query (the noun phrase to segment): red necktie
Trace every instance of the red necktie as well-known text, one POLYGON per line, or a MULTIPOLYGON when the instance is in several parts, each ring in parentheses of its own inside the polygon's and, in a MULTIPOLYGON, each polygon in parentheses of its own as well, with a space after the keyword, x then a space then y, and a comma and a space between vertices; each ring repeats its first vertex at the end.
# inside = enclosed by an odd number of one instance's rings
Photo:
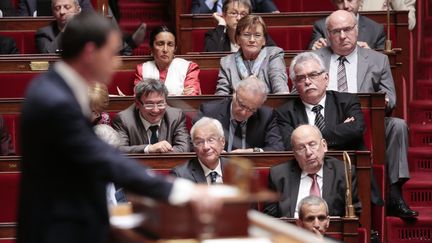
POLYGON ((320 197, 320 190, 317 180, 317 174, 309 174, 307 175, 313 179, 312 184, 310 190, 310 195, 312 195, 320 197))

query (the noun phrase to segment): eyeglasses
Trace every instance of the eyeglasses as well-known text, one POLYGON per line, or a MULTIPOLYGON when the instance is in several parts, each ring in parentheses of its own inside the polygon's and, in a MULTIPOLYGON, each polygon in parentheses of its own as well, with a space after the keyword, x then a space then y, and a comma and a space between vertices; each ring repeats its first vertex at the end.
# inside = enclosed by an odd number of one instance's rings
POLYGON ((227 12, 227 14, 228 16, 236 18, 236 17, 240 15, 241 17, 241 18, 249 14, 245 12, 237 13, 239 12, 227 12))
POLYGON ((351 33, 355 28, 357 24, 353 24, 355 25, 339 29, 328 30, 330 34, 334 35, 335 36, 340 36, 343 31, 346 34, 351 33))
POLYGON ((151 110, 157 107, 159 109, 165 109, 167 105, 165 102, 163 103, 150 103, 142 104, 142 107, 147 110, 151 110))
POLYGON ((322 72, 312 72, 305 75, 298 75, 295 80, 296 84, 304 84, 307 78, 308 79, 312 81, 316 81, 325 71, 320 71, 322 72))
POLYGON ((196 147, 201 147, 205 145, 206 142, 209 145, 214 145, 221 139, 217 137, 211 137, 207 139, 197 139, 193 141, 193 145, 196 147))
POLYGON ((241 36, 243 39, 250 40, 252 36, 253 36, 255 40, 259 40, 263 38, 263 34, 259 33, 253 33, 255 34, 249 33, 242 33, 241 36))
POLYGON ((304 154, 307 150, 308 148, 313 151, 316 151, 319 147, 320 143, 316 141, 313 141, 306 144, 293 147, 293 151, 298 154, 304 154))
POLYGON ((326 215, 319 215, 317 216, 309 216, 304 218, 303 221, 311 223, 309 222, 312 222, 316 220, 314 219, 318 219, 318 221, 322 222, 329 219, 328 218, 326 215))
POLYGON ((238 94, 237 92, 235 95, 236 99, 235 99, 237 104, 238 104, 241 110, 243 110, 253 113, 257 112, 257 108, 254 108, 254 109, 247 106, 243 104, 243 102, 239 99, 238 94))

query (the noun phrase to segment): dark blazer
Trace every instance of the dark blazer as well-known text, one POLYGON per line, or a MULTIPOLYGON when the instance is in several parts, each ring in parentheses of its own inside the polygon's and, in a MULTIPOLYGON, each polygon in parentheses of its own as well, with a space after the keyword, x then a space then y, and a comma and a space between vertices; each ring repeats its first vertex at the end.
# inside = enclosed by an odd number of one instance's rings
MULTIPOLYGON (((38 10, 38 1, 41 1, 39 0, 20 0, 18 6, 18 15, 23 16, 33 16, 34 11, 38 10)), ((82 10, 83 11, 90 11, 94 10, 90 0, 78 0, 79 3, 82 10)), ((39 13, 39 10, 38 12, 38 16, 50 16, 52 15, 51 11, 51 7, 44 12, 39 13)), ((48 3, 52 2, 49 0, 44 0, 44 2, 48 3)))
POLYGON ((60 49, 62 34, 58 28, 57 25, 56 21, 54 21, 49 25, 41 28, 36 31, 35 37, 36 47, 39 53, 55 53, 60 50, 60 49))
POLYGON ((172 184, 168 182, 162 177, 148 174, 147 170, 135 161, 126 158, 113 148, 98 138, 93 131, 89 118, 84 116, 78 103, 70 88, 56 71, 48 71, 35 79, 28 88, 21 116, 22 154, 20 196, 19 205, 17 243, 42 242, 51 243, 58 242, 108 242, 109 227, 106 194, 106 186, 109 181, 137 193, 144 194, 158 199, 167 200, 172 189, 172 184))
MULTIPOLYGON (((119 150, 125 153, 143 153, 145 148, 148 144, 149 139, 147 136, 144 125, 141 120, 139 113, 134 103, 125 110, 120 112, 119 112, 113 121, 113 128, 119 132, 121 138, 119 150)), ((167 107, 158 132, 159 133, 158 140, 161 141, 165 140, 171 144, 175 152, 190 152, 190 138, 185 123, 185 117, 183 113, 180 109, 169 107, 167 107)))
POLYGON ((13 6, 12 5, 12 1, 6 0, 2 0, 4 1, 0 1, 0 9, 2 12, 4 17, 11 16, 15 16, 15 10, 13 6))
MULTIPOLYGON (((276 115, 270 107, 263 106, 247 120, 246 139, 246 147, 249 148, 257 147, 261 148, 265 151, 283 151, 284 148, 279 128, 276 122, 276 115)), ((225 146, 225 150, 227 150, 228 144, 230 120, 230 113, 232 97, 221 100, 218 100, 202 104, 196 117, 195 122, 204 116, 210 117, 220 121, 224 130, 224 136, 226 141, 225 146)))
MULTIPOLYGON (((198 158, 193 158, 187 162, 179 165, 175 167, 170 171, 170 175, 172 175, 176 177, 184 178, 196 183, 207 184, 207 181, 202 168, 198 160, 198 158)), ((220 158, 222 172, 224 167, 227 162, 225 158, 220 158)))
MULTIPOLYGON (((359 15, 358 28, 358 41, 362 41, 367 43, 371 49, 384 49, 384 47, 386 36, 383 25, 376 22, 365 16, 359 15)), ((308 49, 312 49, 314 42, 320 38, 328 39, 327 31, 325 24, 325 18, 319 20, 314 23, 312 35, 310 45, 309 43, 308 49)))
POLYGON ((10 134, 3 118, 4 117, 0 115, 0 156, 14 155, 15 154, 11 141, 11 136, 10 134))
MULTIPOLYGON (((348 93, 342 93, 335 91, 326 91, 326 98, 324 115, 325 121, 325 128, 322 132, 323 136, 326 140, 329 148, 339 150, 364 150, 365 146, 363 140, 363 134, 365 130, 364 116, 361 110, 361 106, 357 95, 348 93), (354 122, 344 123, 345 120, 350 117, 354 117, 355 121, 354 122)), ((289 101, 275 110, 277 117, 277 121, 281 131, 286 150, 292 150, 291 143, 291 134, 296 127, 302 124, 308 124, 308 119, 303 102, 301 101, 300 97, 289 101)))
MULTIPOLYGON (((269 180, 269 188, 274 191, 279 192, 281 195, 280 201, 266 204, 264 208, 264 213, 277 217, 294 217, 299 189, 300 183, 300 178, 302 170, 299 166, 297 161, 294 159, 287 162, 274 166, 270 169, 269 180)), ((324 160, 323 169, 323 180, 322 197, 328 204, 330 216, 344 216, 345 212, 345 192, 346 188, 344 167, 343 162, 334 158, 325 156, 324 160)), ((357 215, 361 214, 361 203, 358 198, 357 191, 357 181, 355 173, 355 169, 353 166, 352 187, 352 201, 357 215)))
MULTIPOLYGON (((229 38, 227 33, 226 32, 226 26, 221 25, 217 25, 217 27, 213 29, 208 30, 205 35, 204 50, 204 52, 223 52, 227 51, 227 52, 231 51, 231 46, 229 38)), ((266 35, 266 46, 276 46, 276 44, 271 38, 269 35, 266 35)))
MULTIPOLYGON (((278 10, 276 6, 273 2, 272 0, 251 0, 252 12, 255 13, 260 13, 273 12, 278 10)), ((191 11, 192 14, 207 13, 213 13, 213 10, 209 9, 207 5, 205 4, 205 0, 192 0, 192 4, 191 11)))
POLYGON ((15 40, 9 37, 4 36, 0 36, 0 54, 19 54, 19 52, 16 46, 16 44, 15 40))

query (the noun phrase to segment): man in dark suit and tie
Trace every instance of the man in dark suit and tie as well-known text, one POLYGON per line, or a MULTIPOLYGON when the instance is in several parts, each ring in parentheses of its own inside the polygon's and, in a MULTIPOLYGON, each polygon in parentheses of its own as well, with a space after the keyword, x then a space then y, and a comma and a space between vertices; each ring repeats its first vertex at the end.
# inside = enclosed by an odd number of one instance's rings
POLYGON ((273 151, 280 151, 284 150, 283 144, 279 129, 276 122, 276 116, 271 108, 263 105, 267 96, 267 87, 264 82, 255 77, 251 76, 240 82, 235 91, 232 97, 203 104, 201 106, 196 119, 205 116, 214 118, 220 121, 224 130, 225 143, 225 150, 229 152, 250 152, 273 151))
MULTIPOLYGON (((192 5, 191 12, 192 14, 205 13, 212 13, 216 12, 220 14, 222 13, 222 7, 224 3, 224 0, 192 0, 192 5)), ((252 11, 255 13, 279 13, 279 12, 276 6, 273 2, 272 0, 250 0, 250 4, 252 7, 252 11)))
MULTIPOLYGON (((266 204, 264 208, 264 212, 275 217, 298 217, 297 206, 302 199, 310 195, 320 196, 329 204, 329 216, 343 216, 345 213, 345 198, 346 184, 344 166, 344 162, 331 157, 324 156, 327 151, 327 144, 320 131, 316 126, 306 125, 301 125, 293 131, 291 139, 295 159, 272 167, 269 176, 269 188, 281 194, 280 201, 266 204)), ((352 186, 352 198, 356 214, 359 215, 361 211, 361 204, 358 198, 357 191, 357 178, 353 167, 352 186)))
POLYGON ((223 183, 223 168, 226 162, 220 155, 224 148, 225 140, 222 126, 218 120, 207 117, 203 117, 194 124, 190 132, 193 144, 197 157, 181 165, 175 167, 170 173, 171 174, 177 177, 188 179, 196 183, 212 184, 219 183, 223 183))
MULTIPOLYGON (((328 17, 327 28, 330 43, 330 47, 321 48, 316 52, 323 60, 329 75, 329 82, 328 89, 352 93, 372 93, 374 92, 385 93, 386 112, 389 116, 396 105, 396 93, 389 62, 388 57, 383 54, 373 50, 362 48, 356 44, 358 39, 357 19, 352 13, 342 10, 333 13, 328 17)), ((408 153, 408 128, 404 120, 394 117, 385 117, 386 155, 386 161, 388 176, 390 183, 390 192, 387 211, 389 215, 393 215, 403 218, 412 218, 418 216, 418 212, 410 209, 403 199, 402 186, 409 178, 409 171, 407 155, 408 153)))
POLYGON ((305 124, 317 125, 320 129, 327 142, 328 149, 349 150, 364 150, 363 135, 365 128, 364 119, 359 100, 356 95, 347 93, 340 93, 336 91, 326 91, 328 85, 329 77, 323 62, 317 54, 310 52, 299 53, 292 61, 290 68, 290 77, 295 87, 299 94, 299 98, 288 101, 287 103, 276 109, 277 119, 283 138, 285 144, 286 150, 292 150, 291 139, 291 135, 293 131, 298 125, 305 124))
POLYGON ((120 134, 121 140, 119 149, 123 152, 128 153, 155 153, 178 152, 190 152, 190 140, 185 123, 185 117, 182 110, 168 106, 166 100, 168 92, 165 86, 160 80, 150 79, 145 79, 135 86, 135 103, 130 106, 125 110, 117 114, 113 121, 113 126, 120 134))
MULTIPOLYGON (((358 45, 365 48, 379 49, 383 49, 384 47, 386 36, 383 25, 379 24, 367 17, 357 14, 362 0, 331 0, 335 6, 339 10, 345 10, 353 13, 356 17, 358 21, 358 25, 357 27, 359 31, 358 45)), ((326 19, 320 19, 314 23, 311 41, 309 45, 308 49, 315 50, 325 47, 330 45, 326 28, 326 19)))
MULTIPOLYGON (((52 0, 20 0, 18 4, 18 15, 23 16, 34 16, 32 17, 41 16, 52 16, 51 7, 52 0)), ((84 12, 88 11, 92 11, 95 9, 92 5, 90 0, 72 0, 75 2, 79 5, 84 12)))
POLYGON ((94 82, 102 82, 108 84, 113 74, 120 64, 117 54, 121 43, 121 35, 106 17, 93 14, 81 14, 69 22, 64 34, 62 60, 57 62, 52 69, 36 78, 29 86, 23 106, 21 118, 21 138, 22 146, 21 177, 17 237, 17 243, 92 242, 108 242, 109 226, 106 193, 106 186, 109 181, 137 193, 142 194, 174 204, 179 204, 190 201, 200 210, 213 212, 218 205, 213 202, 214 198, 208 193, 207 188, 179 178, 173 181, 168 181, 162 177, 151 174, 137 162, 126 158, 113 148, 98 138, 93 131, 90 119, 91 113, 88 94, 89 86, 94 82))

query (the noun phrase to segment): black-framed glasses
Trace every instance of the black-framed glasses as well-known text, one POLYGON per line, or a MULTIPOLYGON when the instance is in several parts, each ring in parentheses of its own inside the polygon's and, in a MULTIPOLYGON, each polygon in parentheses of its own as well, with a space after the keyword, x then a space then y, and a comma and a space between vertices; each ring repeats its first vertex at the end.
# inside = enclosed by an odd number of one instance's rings
POLYGON ((296 78, 295 82, 298 84, 302 84, 305 83, 306 79, 308 79, 312 81, 316 81, 325 71, 320 71, 322 72, 313 72, 303 75, 297 75, 296 78))

